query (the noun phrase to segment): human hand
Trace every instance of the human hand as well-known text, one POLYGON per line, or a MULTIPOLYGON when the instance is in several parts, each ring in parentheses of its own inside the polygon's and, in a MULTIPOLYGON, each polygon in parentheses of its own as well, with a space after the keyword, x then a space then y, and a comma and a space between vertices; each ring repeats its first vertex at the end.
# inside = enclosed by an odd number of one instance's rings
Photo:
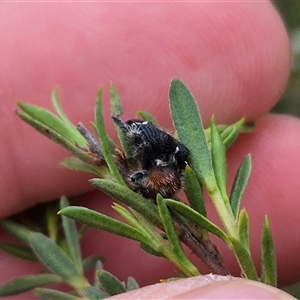
MULTIPOLYGON (((298 155, 300 124, 298 120, 285 116, 272 116, 266 114, 279 98, 285 87, 289 72, 289 44, 285 30, 277 13, 270 3, 224 3, 203 2, 199 3, 8 3, 2 3, 0 10, 0 27, 5 28, 0 37, 0 51, 3 65, 0 71, 2 106, 1 156, 0 215, 6 217, 39 203, 49 201, 63 194, 74 195, 92 191, 81 199, 81 204, 112 215, 110 202, 106 196, 94 191, 87 181, 87 176, 61 168, 57 163, 68 154, 52 142, 44 138, 19 120, 13 113, 16 99, 49 108, 51 91, 59 83, 62 106, 74 122, 81 121, 85 123, 93 119, 93 108, 96 92, 101 84, 104 88, 106 101, 109 82, 113 81, 119 92, 125 107, 124 119, 132 118, 138 109, 150 111, 166 129, 171 127, 167 98, 168 86, 173 77, 178 77, 185 82, 197 100, 206 124, 213 113, 218 123, 230 123, 242 117, 256 122, 257 126, 255 132, 240 137, 228 152, 229 175, 232 183, 233 175, 244 156, 249 152, 253 158, 253 170, 242 204, 246 207, 250 217, 251 242, 255 261, 259 263, 260 234, 263 217, 266 212, 270 218, 278 258, 279 280, 282 285, 299 278, 298 258, 300 237, 292 231, 298 219, 298 184, 300 159, 298 155)), ((105 267, 122 279, 132 274, 143 286, 174 275, 173 267, 166 261, 151 257, 141 251, 136 243, 101 232, 90 230, 85 237, 83 249, 84 254, 98 253, 106 258, 105 267)), ((18 276, 36 272, 39 268, 33 264, 25 263, 0 252, 1 269, 8 271, 1 273, 1 283, 18 276)), ((234 258, 222 248, 226 265, 232 274, 239 275, 234 258)), ((105 109, 108 133, 114 136, 108 103, 105 109)))

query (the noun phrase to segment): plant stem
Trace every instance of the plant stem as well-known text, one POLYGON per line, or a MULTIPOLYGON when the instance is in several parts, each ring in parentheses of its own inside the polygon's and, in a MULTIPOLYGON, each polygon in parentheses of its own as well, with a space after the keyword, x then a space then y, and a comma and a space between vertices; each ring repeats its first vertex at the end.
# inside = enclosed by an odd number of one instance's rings
POLYGON ((177 234, 180 230, 181 232, 179 236, 181 241, 191 249, 195 255, 197 255, 206 266, 210 268, 211 271, 215 274, 223 275, 227 275, 230 273, 226 269, 222 264, 219 253, 216 247, 208 241, 208 243, 202 242, 198 240, 187 231, 182 228, 179 228, 178 223, 176 227, 177 231, 177 234))
POLYGON ((230 206, 229 198, 224 199, 217 185, 215 185, 214 188, 209 188, 208 186, 207 190, 211 199, 220 218, 220 219, 226 230, 228 235, 238 238, 238 230, 236 222, 230 206))

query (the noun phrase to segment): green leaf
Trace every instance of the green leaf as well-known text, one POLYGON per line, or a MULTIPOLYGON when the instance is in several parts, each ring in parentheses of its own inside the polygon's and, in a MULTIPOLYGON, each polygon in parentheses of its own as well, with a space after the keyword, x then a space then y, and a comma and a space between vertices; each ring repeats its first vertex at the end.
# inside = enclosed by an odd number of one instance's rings
POLYGON ((269 217, 265 216, 262 233, 262 268, 262 281, 265 283, 276 287, 277 285, 277 276, 276 257, 274 244, 272 235, 268 218, 269 217))
MULTIPOLYGON (((84 151, 77 146, 81 144, 79 142, 72 138, 72 142, 62 135, 51 128, 36 120, 26 113, 16 111, 17 115, 24 121, 28 124, 35 128, 38 131, 47 137, 60 145, 84 161, 89 163, 93 163, 94 159, 94 157, 90 155, 85 151, 84 151)), ((59 122, 56 127, 61 125, 59 122)))
POLYGON ((250 280, 259 281, 259 279, 256 271, 255 266, 248 249, 245 247, 243 243, 231 236, 228 236, 228 238, 232 244, 234 251, 235 254, 238 260, 243 276, 250 280))
POLYGON ((242 130, 244 123, 245 119, 243 117, 242 119, 233 124, 226 127, 220 134, 220 136, 224 145, 225 149, 228 149, 234 142, 242 130))
POLYGON ((86 258, 82 261, 84 271, 87 271, 91 269, 94 269, 97 262, 103 260, 104 260, 104 258, 98 255, 92 255, 86 258))
POLYGON ((231 192, 230 201, 231 207, 235 218, 237 219, 241 202, 242 196, 244 192, 250 175, 251 169, 251 156, 247 155, 241 164, 236 174, 231 192))
POLYGON ((38 233, 33 233, 30 239, 30 243, 32 248, 41 261, 55 274, 61 277, 76 288, 86 286, 87 284, 86 279, 82 277, 78 270, 76 266, 59 246, 42 234, 38 233))
POLYGON ((125 204, 141 214, 149 220, 156 225, 161 226, 161 220, 160 220, 157 208, 154 204, 140 195, 134 192, 127 187, 124 186, 105 179, 93 179, 89 181, 99 189, 108 195, 117 200, 125 204))
POLYGON ((58 88, 55 88, 52 94, 52 102, 54 107, 60 118, 69 129, 70 133, 71 131, 75 138, 76 136, 76 141, 81 141, 80 145, 83 146, 86 144, 85 140, 78 131, 74 125, 69 119, 64 112, 61 106, 58 96, 58 88))
POLYGON ((123 106, 120 98, 116 88, 113 84, 110 84, 110 95, 111 111, 113 116, 119 116, 123 114, 123 106))
POLYGON ((97 274, 98 271, 102 271, 104 269, 103 266, 102 261, 98 260, 96 264, 94 270, 95 271, 94 282, 93 286, 98 289, 99 289, 100 291, 101 287, 97 274))
POLYGON ((184 172, 184 189, 191 207, 193 209, 201 214, 201 215, 206 216, 206 212, 203 194, 202 189, 197 179, 196 173, 187 165, 184 172))
POLYGON ((3 220, 1 220, 0 223, 3 229, 14 237, 23 242, 27 244, 29 244, 29 239, 32 233, 33 232, 26 227, 10 220, 6 219, 3 220))
POLYGON ((170 243, 172 250, 172 251, 177 258, 184 267, 184 269, 180 269, 186 274, 189 276, 194 276, 199 275, 199 271, 197 269, 190 261, 187 257, 182 248, 179 238, 175 229, 173 223, 172 219, 164 198, 158 194, 157 197, 157 202, 159 213, 163 223, 165 233, 166 233, 168 240, 170 243))
POLYGON ((214 172, 216 179, 217 183, 223 198, 226 199, 227 197, 227 165, 226 161, 225 148, 222 141, 214 120, 212 117, 211 122, 211 146, 212 160, 214 172))
MULTIPOLYGON (((71 257, 77 268, 80 273, 83 273, 82 259, 78 233, 76 226, 75 221, 67 217, 62 215, 62 221, 64 232, 71 257)), ((70 204, 66 197, 62 196, 60 200, 60 209, 62 209, 69 206, 70 204)))
POLYGON ((102 178, 111 179, 112 179, 111 175, 107 167, 105 166, 97 166, 86 163, 76 157, 71 157, 64 159, 60 164, 72 170, 81 171, 89 173, 94 174, 102 178))
POLYGON ((108 272, 104 270, 100 270, 102 271, 98 271, 97 274, 99 281, 104 291, 105 290, 111 296, 119 294, 124 293, 127 291, 121 281, 116 278, 115 276, 108 272))
POLYGON ((199 226, 214 234, 220 238, 228 244, 228 240, 226 234, 216 225, 204 216, 191 208, 185 204, 181 202, 175 201, 171 199, 164 199, 165 203, 174 210, 183 216, 187 219, 193 222, 199 226))
POLYGON ((139 286, 137 282, 133 277, 129 276, 127 280, 127 285, 126 283, 127 291, 129 291, 139 289, 139 286))
MULTIPOLYGON (((123 113, 123 106, 121 102, 121 100, 116 89, 114 85, 110 84, 110 99, 112 116, 116 116, 118 117, 122 115, 123 113)), ((122 129, 113 122, 116 131, 120 142, 122 151, 124 151, 126 157, 129 157, 131 152, 130 148, 130 144, 126 135, 122 129)))
POLYGON ((121 216, 133 227, 142 232, 144 231, 145 233, 143 225, 139 223, 139 222, 135 216, 128 210, 122 206, 114 202, 112 208, 121 216))
POLYGON ((62 223, 58 222, 57 212, 59 207, 58 203, 52 202, 54 203, 49 203, 46 205, 45 206, 45 212, 44 217, 47 233, 47 235, 52 241, 57 242, 58 240, 59 231, 62 223))
POLYGON ((149 245, 144 243, 140 243, 140 246, 142 250, 151 255, 158 257, 165 257, 163 253, 161 252, 159 252, 155 250, 150 246, 149 245))
POLYGON ((82 289, 82 293, 86 296, 91 300, 96 300, 108 298, 109 296, 108 294, 96 288, 91 286, 87 286, 82 289))
POLYGON ((126 185, 120 173, 119 172, 115 162, 114 162, 110 147, 109 145, 110 145, 108 137, 106 133, 103 116, 102 109, 102 89, 100 89, 97 96, 95 110, 95 122, 97 134, 98 135, 102 151, 102 153, 113 178, 120 184, 125 185, 126 185))
POLYGON ((192 167, 196 173, 198 178, 203 185, 211 188, 215 187, 215 179, 213 171, 211 156, 206 139, 201 117, 199 114, 198 108, 194 99, 190 92, 187 88, 180 80, 176 78, 172 80, 169 93, 171 112, 175 127, 178 133, 180 141, 189 149, 190 153, 189 157, 191 162, 192 167))
POLYGON ((238 223, 239 239, 242 244, 248 249, 249 249, 249 220, 248 215, 245 209, 242 209, 239 216, 238 223))
POLYGON ((299 281, 297 282, 296 283, 285 286, 281 286, 280 289, 291 295, 296 299, 300 299, 300 283, 299 281))
POLYGON ((110 148, 110 153, 116 154, 115 153, 115 149, 116 151, 117 147, 113 140, 108 136, 107 135, 108 144, 109 150, 110 148))
POLYGON ((0 287, 0 297, 14 295, 29 291, 37 287, 38 287, 54 283, 61 282, 61 279, 55 275, 51 274, 39 274, 37 275, 30 275, 14 279, 6 283, 0 287))
MULTIPOLYGON (((131 209, 127 209, 116 203, 114 203, 112 207, 115 211, 119 213, 130 225, 142 233, 148 238, 147 242, 149 247, 153 248, 161 250, 161 243, 165 244, 164 243, 164 242, 161 237, 161 236, 157 231, 153 224, 142 215, 140 214, 136 211, 131 209)), ((140 243, 143 244, 143 242, 140 243)))
POLYGON ((151 122, 152 124, 158 127, 159 127, 159 125, 157 121, 152 115, 145 111, 141 111, 141 110, 139 111, 135 114, 138 114, 136 115, 142 118, 143 120, 151 122))
POLYGON ((70 125, 66 123, 60 119, 55 115, 49 111, 40 107, 34 105, 26 104, 21 102, 17 102, 18 106, 29 116, 36 121, 48 128, 73 144, 77 143, 77 145, 85 147, 86 143, 84 139, 75 128, 70 130, 70 125))
MULTIPOLYGON (((107 135, 107 139, 108 147, 110 151, 110 153, 114 153, 116 148, 116 146, 113 140, 107 135)), ((90 122, 90 124, 93 128, 97 135, 97 133, 96 124, 94 122, 90 122)))
POLYGON ((89 226, 104 230, 118 235, 126 237, 131 239, 148 243, 148 238, 143 233, 136 229, 130 226, 112 218, 92 210, 82 207, 70 206, 61 210, 59 213, 74 219, 79 222, 83 223, 89 226))
POLYGON ((36 288, 34 291, 35 295, 40 298, 38 299, 45 300, 82 300, 85 298, 75 296, 70 294, 66 293, 51 289, 43 288, 36 288))
POLYGON ((5 251, 16 257, 31 261, 38 261, 37 257, 36 256, 32 250, 28 247, 26 247, 18 245, 8 243, 0 242, 0 248, 5 251))

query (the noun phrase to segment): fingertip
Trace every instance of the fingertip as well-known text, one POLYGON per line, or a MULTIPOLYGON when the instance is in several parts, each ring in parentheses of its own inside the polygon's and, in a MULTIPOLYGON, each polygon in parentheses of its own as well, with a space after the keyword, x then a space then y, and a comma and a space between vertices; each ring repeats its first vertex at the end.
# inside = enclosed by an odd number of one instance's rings
POLYGON ((164 283, 148 286, 134 291, 112 297, 109 299, 295 299, 294 297, 276 288, 261 283, 240 278, 236 278, 229 276, 224 277, 222 276, 209 274, 209 275, 195 277, 164 283))

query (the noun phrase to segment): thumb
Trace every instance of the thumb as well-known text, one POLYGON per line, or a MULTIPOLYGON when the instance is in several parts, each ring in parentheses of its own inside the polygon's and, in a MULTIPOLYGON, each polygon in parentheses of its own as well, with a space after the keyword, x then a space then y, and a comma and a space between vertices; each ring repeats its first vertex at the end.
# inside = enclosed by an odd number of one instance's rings
POLYGON ((109 298, 110 299, 297 299, 281 290, 265 284, 245 279, 232 277, 233 276, 222 276, 209 274, 209 275, 195 277, 164 283, 160 283, 122 294, 109 298))

